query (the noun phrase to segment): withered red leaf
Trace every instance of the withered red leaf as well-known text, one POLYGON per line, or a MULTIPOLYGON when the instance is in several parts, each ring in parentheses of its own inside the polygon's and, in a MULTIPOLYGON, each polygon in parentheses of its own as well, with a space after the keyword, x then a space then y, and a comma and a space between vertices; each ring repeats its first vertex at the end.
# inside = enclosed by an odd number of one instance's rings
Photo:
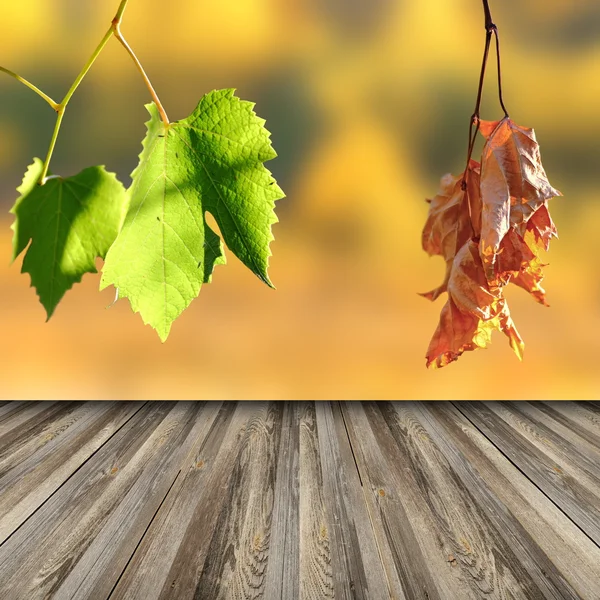
POLYGON ((551 218, 546 201, 536 210, 527 223, 526 231, 531 231, 533 234, 537 245, 547 251, 549 248, 550 242, 552 238, 558 238, 557 230, 551 218))
POLYGON ((467 182, 467 187, 463 190, 463 176, 444 175, 441 179, 439 193, 430 202, 428 217, 422 233, 422 247, 431 256, 440 255, 446 260, 446 274, 443 283, 437 288, 421 295, 433 301, 442 293, 446 291, 452 263, 458 251, 473 235, 479 233, 476 229, 481 217, 481 203, 479 195, 479 163, 471 159, 469 166, 467 182))
MULTIPOLYGON (((540 153, 533 129, 521 127, 507 117, 497 122, 480 121, 480 131, 487 139, 482 152, 481 169, 481 189, 482 211, 480 250, 485 271, 490 282, 496 285, 494 264, 500 249, 502 240, 512 226, 520 236, 524 236, 528 221, 551 198, 562 194, 549 183, 541 161, 540 153)), ((549 240, 547 232, 542 234, 549 240)))
POLYGON ((503 331, 508 338, 511 346, 519 358, 522 358, 524 344, 513 323, 506 301, 502 296, 502 288, 491 288, 488 283, 479 252, 478 244, 471 239, 458 252, 453 263, 448 283, 448 300, 441 312, 439 324, 430 343, 426 356, 427 367, 439 368, 445 366, 459 358, 462 353, 480 348, 485 348, 490 343, 492 331, 497 330, 503 331))
POLYGON ((525 289, 541 304, 547 305, 544 289, 541 285, 544 275, 540 254, 558 234, 548 211, 548 199, 561 194, 549 184, 541 162, 539 149, 533 130, 518 126, 507 117, 497 122, 479 121, 479 129, 487 140, 484 146, 481 164, 471 159, 466 173, 458 177, 447 175, 443 177, 438 195, 432 200, 422 239, 423 248, 431 255, 441 255, 446 261, 445 279, 441 286, 423 295, 433 301, 444 292, 448 292, 448 299, 441 312, 439 324, 429 346, 426 358, 428 367, 442 367, 457 359, 464 352, 488 346, 493 330, 503 330, 518 357, 522 358, 524 344, 513 323, 503 293, 506 285, 511 282, 525 289))

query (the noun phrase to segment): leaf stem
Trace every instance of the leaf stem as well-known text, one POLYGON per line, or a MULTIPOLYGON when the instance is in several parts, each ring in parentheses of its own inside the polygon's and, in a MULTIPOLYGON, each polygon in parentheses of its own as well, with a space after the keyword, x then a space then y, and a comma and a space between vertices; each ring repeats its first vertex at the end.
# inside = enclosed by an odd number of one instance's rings
POLYGON ((46 158, 44 162, 42 172, 38 181, 38 185, 43 185, 46 180, 50 162, 52 157, 58 136, 64 115, 64 107, 59 106, 58 113, 52 137, 50 143, 46 158))
POLYGON ((41 97, 57 112, 59 105, 51 98, 30 82, 12 71, 0 66, 0 71, 5 73, 23 84, 32 90, 41 97))
POLYGON ((485 21, 485 30, 489 30, 495 26, 493 22, 490 9, 488 0, 483 0, 483 4, 485 21))
POLYGON ((82 69, 59 105, 37 88, 19 76, 1 67, 0 70, 14 77, 38 93, 51 105, 58 114, 48 151, 38 183, 42 186, 46 179, 50 162, 53 154, 66 108, 70 100, 92 66, 110 39, 114 35, 130 54, 143 78, 157 107, 165 126, 170 124, 166 113, 140 62, 122 35, 120 29, 120 24, 129 0, 121 0, 120 4, 108 30, 82 69))
POLYGON ((82 69, 63 99, 56 109, 58 114, 53 134, 50 143, 48 151, 38 183, 42 186, 47 176, 49 166, 54 150, 66 108, 71 98, 107 43, 113 35, 112 25, 109 29, 82 69))
MULTIPOLYGON (((468 169, 479 127, 480 108, 486 68, 489 53, 492 31, 486 28, 486 37, 478 88, 476 103, 475 108, 470 120, 469 135, 469 139, 467 159, 461 186, 463 190, 466 190, 468 169), (473 133, 474 124, 476 127, 473 133)), ((487 7, 489 12, 487 5, 487 0, 484 0, 484 8, 487 7)))
POLYGON ((503 100, 502 89, 501 67, 498 28, 493 21, 489 4, 489 0, 482 0, 483 4, 486 34, 485 45, 480 75, 475 109, 470 119, 468 153, 466 165, 461 186, 464 191, 467 186, 467 179, 468 169, 476 138, 479 129, 480 111, 484 81, 487 62, 489 55, 489 51, 492 35, 495 37, 497 64, 498 87, 499 101, 505 116, 509 116, 503 100), (472 130, 475 124, 475 131, 472 130))
MULTIPOLYGON (((169 125, 169 120, 166 112, 140 61, 122 34, 120 28, 120 22, 116 17, 113 23, 113 31, 117 40, 122 44, 125 49, 129 54, 134 62, 137 69, 141 75, 148 89, 153 100, 156 105, 162 120, 166 127, 169 125)), ((124 0, 123 4, 126 4, 127 0, 124 0)))
POLYGON ((127 5, 129 0, 122 0, 118 9, 115 17, 113 22, 115 22, 120 23, 122 20, 123 14, 127 5))
POLYGON ((496 46, 497 62, 498 89, 499 97, 499 101, 502 108, 506 117, 510 116, 509 115, 503 101, 502 88, 501 65, 500 55, 499 40, 499 36, 498 32, 497 27, 494 26, 493 32, 495 37, 496 46))

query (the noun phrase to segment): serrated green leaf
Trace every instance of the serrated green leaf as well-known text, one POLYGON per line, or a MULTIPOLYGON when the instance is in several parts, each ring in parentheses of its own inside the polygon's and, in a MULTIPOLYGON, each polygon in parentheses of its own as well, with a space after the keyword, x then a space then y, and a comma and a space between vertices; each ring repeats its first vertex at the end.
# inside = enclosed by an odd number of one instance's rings
POLYGON ((43 168, 43 162, 36 158, 25 174, 23 183, 17 190, 21 194, 10 212, 15 214, 13 244, 13 261, 30 244, 23 260, 22 273, 28 272, 49 319, 65 293, 88 272, 97 272, 94 263, 97 256, 103 258, 116 237, 124 217, 127 197, 123 186, 114 175, 105 171, 103 167, 90 167, 72 177, 66 178, 50 176, 42 186, 37 184, 43 168))
POLYGON ((234 97, 234 89, 212 91, 203 97, 195 110, 187 119, 165 126, 161 121, 155 104, 147 105, 151 116, 138 167, 132 173, 129 210, 122 230, 106 257, 101 283, 101 290, 111 284, 118 288, 120 296, 128 296, 133 310, 140 313, 145 323, 155 328, 163 342, 167 337, 173 322, 199 293, 202 283, 209 282, 215 265, 225 262, 220 238, 210 228, 205 219, 205 212, 212 214, 229 249, 267 284, 272 285, 268 276, 269 245, 273 238, 271 228, 277 220, 274 211, 275 201, 283 197, 283 193, 262 163, 276 156, 263 120, 254 115, 252 104, 234 97))

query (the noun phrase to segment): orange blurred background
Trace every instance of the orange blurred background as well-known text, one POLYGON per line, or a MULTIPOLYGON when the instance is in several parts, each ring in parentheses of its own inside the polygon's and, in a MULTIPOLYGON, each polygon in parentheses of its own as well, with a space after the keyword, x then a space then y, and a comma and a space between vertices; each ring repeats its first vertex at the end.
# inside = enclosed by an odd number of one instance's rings
MULTIPOLYGON (((433 197, 444 172, 458 173, 464 166, 469 118, 473 110, 484 40, 482 6, 478 0, 131 0, 121 29, 144 65, 172 121, 190 114, 201 95, 215 88, 236 87, 240 97, 257 102, 256 113, 265 118, 279 157, 268 165, 288 195, 279 204, 270 274, 278 289, 271 291, 231 256, 176 323, 165 345, 123 299, 107 310, 115 291, 98 292, 99 276, 89 274, 67 294, 49 323, 18 262, 10 267, 10 209, 23 174, 33 156, 45 156, 55 114, 39 97, 0 73, 0 197, 3 216, 0 226, 0 327, 2 332, 0 398, 354 399, 563 399, 600 397, 600 301, 600 204, 597 197, 600 120, 600 6, 597 0, 490 0, 501 37, 505 102, 515 122, 535 128, 549 180, 565 195, 549 203, 560 237, 549 254, 545 284, 551 309, 544 309, 518 288, 507 291, 512 315, 526 343, 525 360, 520 364, 499 332, 489 350, 472 352, 440 371, 426 371, 424 355, 445 298, 432 304, 416 294, 440 284, 445 265, 421 251, 420 236, 427 212, 425 197, 433 197)), ((145 132, 147 92, 128 55, 112 39, 69 106, 51 167, 65 177, 93 164, 104 164, 128 185, 145 132)), ((119 0, 22 0, 0 2, 0 65, 20 73, 59 101, 109 26, 119 0)), ((499 119, 493 56, 488 74, 482 118, 499 119)))

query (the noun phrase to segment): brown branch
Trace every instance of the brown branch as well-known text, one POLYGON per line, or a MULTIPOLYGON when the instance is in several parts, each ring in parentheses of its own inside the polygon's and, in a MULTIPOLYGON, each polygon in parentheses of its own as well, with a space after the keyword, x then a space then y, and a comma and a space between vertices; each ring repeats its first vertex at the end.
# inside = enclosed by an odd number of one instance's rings
POLYGON ((489 5, 488 0, 483 0, 483 4, 485 19, 485 27, 486 31, 488 31, 495 27, 494 23, 493 22, 489 5))

